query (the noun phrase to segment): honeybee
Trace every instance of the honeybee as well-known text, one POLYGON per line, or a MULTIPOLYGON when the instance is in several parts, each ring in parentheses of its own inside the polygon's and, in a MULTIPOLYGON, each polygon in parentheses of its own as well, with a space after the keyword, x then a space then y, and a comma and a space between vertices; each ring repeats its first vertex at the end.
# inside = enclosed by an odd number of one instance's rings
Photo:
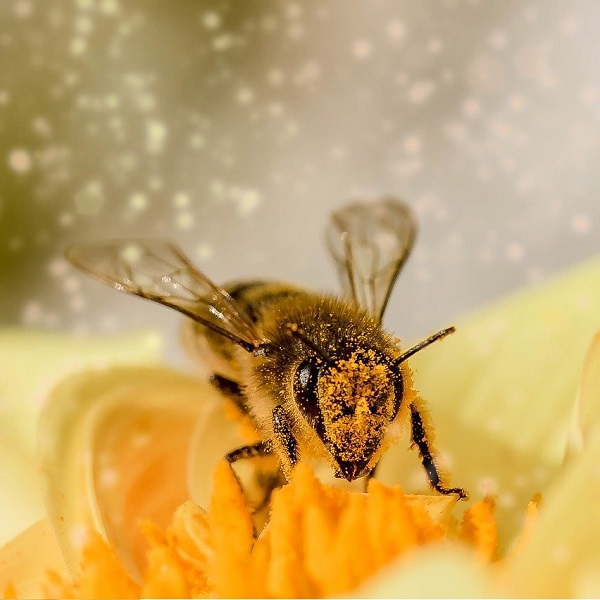
POLYGON ((331 467, 336 477, 351 481, 373 475, 384 450, 396 439, 402 422, 409 421, 413 448, 417 449, 431 487, 440 493, 468 497, 463 488, 445 486, 435 462, 431 440, 412 381, 408 358, 454 331, 453 326, 437 332, 406 351, 381 327, 382 318, 396 279, 412 249, 416 233, 416 222, 407 204, 386 198, 376 201, 350 205, 333 214, 326 232, 329 250, 337 267, 344 292, 343 298, 310 292, 287 284, 261 281, 243 281, 219 287, 197 269, 177 246, 167 241, 130 240, 76 245, 68 249, 67 257, 75 266, 119 290, 171 307, 189 317, 188 336, 212 369, 211 382, 251 418, 262 439, 231 451, 225 457, 230 463, 257 456, 276 455, 286 479, 299 460, 325 460, 331 467))

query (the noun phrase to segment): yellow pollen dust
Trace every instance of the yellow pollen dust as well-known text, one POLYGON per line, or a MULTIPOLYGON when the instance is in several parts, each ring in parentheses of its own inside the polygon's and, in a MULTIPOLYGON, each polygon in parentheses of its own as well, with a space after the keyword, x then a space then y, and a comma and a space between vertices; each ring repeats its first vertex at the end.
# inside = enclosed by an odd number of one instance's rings
POLYGON ((368 452, 382 435, 392 416, 394 400, 394 388, 389 369, 377 361, 377 357, 373 350, 361 349, 354 352, 348 359, 336 361, 336 365, 323 376, 319 384, 319 395, 321 411, 327 436, 336 449, 341 460, 356 461, 368 458, 368 452))

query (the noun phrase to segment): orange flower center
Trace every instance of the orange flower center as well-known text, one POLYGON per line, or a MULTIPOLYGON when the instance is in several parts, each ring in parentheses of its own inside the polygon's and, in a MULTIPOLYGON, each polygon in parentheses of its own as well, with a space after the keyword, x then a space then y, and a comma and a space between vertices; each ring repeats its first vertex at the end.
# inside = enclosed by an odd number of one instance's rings
MULTIPOLYGON (((223 461, 215 472, 211 508, 206 512, 189 500, 175 512, 171 525, 164 530, 146 521, 141 528, 148 544, 146 566, 141 581, 134 581, 120 563, 113 549, 99 536, 92 536, 84 554, 81 578, 75 583, 49 581, 49 594, 67 597, 286 597, 320 597, 350 593, 383 567, 412 549, 446 539, 461 541, 472 547, 484 562, 498 560, 497 533, 493 501, 485 500, 475 503, 466 511, 460 524, 451 516, 456 500, 448 496, 405 495, 399 487, 390 487, 372 479, 367 493, 350 492, 321 483, 306 465, 299 464, 289 484, 273 492, 269 523, 256 539, 253 518, 237 479, 228 464, 223 461)), ((535 517, 535 503, 531 503, 527 513, 530 521, 535 517)))

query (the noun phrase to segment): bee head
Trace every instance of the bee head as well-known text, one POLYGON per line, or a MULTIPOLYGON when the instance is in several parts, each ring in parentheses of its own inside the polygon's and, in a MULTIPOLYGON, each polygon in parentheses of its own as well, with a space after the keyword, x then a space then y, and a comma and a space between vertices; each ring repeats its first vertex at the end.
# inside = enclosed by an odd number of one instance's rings
POLYGON ((313 427, 337 464, 337 475, 350 481, 367 474, 372 467, 371 460, 380 445, 388 426, 397 414, 402 396, 402 379, 398 372, 385 361, 373 349, 355 349, 347 358, 334 358, 326 362, 314 357, 307 358, 297 369, 294 389, 297 403, 301 411, 313 427))

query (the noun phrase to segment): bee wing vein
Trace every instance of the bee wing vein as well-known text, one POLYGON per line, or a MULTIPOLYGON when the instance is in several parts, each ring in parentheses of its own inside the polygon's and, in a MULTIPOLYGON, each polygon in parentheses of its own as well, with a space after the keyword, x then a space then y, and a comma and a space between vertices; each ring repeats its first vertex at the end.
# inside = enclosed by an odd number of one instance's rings
POLYGON ((328 246, 336 265, 344 293, 378 319, 381 319, 397 276, 407 259, 413 246, 416 233, 416 223, 411 211, 406 204, 392 199, 385 199, 375 202, 366 202, 349 206, 333 214, 327 232, 328 246))
POLYGON ((127 292, 167 306, 179 311, 246 347, 256 347, 262 341, 253 323, 237 305, 227 292, 215 284, 195 267, 176 245, 161 240, 127 240, 123 241, 94 243, 76 245, 68 248, 67 257, 75 266, 121 291, 127 292))

